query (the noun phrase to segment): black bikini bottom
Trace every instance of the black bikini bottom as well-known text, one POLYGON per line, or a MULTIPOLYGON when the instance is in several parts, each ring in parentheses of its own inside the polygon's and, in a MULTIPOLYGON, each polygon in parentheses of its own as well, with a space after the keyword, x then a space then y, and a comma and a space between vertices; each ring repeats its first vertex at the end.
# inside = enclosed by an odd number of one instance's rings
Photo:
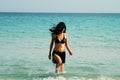
POLYGON ((56 64, 57 64, 57 62, 54 58, 55 53, 56 54, 61 58, 63 64, 64 62, 65 64, 65 60, 66 56, 65 52, 61 52, 53 51, 52 56, 52 62, 56 64))

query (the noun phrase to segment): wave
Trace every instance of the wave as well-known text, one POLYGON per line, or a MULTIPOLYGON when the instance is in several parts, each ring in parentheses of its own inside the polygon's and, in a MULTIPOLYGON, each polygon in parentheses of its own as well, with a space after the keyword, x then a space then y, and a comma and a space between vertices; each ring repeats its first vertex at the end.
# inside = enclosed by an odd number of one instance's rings
POLYGON ((40 75, 39 73, 26 75, 25 74, 21 75, 12 75, 14 74, 8 75, 0 75, 0 80, 120 80, 120 76, 119 75, 117 76, 107 76, 103 75, 95 76, 81 76, 73 75, 75 76, 69 75, 65 75, 65 73, 61 74, 49 73, 48 71, 48 74, 46 74, 40 75))
POLYGON ((62 76, 57 76, 59 77, 54 77, 42 78, 33 78, 33 80, 120 80, 120 78, 116 78, 104 77, 91 78, 79 77, 81 78, 77 77, 66 78, 62 76))
POLYGON ((25 79, 21 78, 23 79, 19 78, 0 78, 0 80, 120 80, 120 78, 115 78, 105 77, 91 78, 79 77, 81 78, 77 77, 66 78, 62 76, 58 76, 60 77, 54 77, 40 78, 29 78, 25 79))

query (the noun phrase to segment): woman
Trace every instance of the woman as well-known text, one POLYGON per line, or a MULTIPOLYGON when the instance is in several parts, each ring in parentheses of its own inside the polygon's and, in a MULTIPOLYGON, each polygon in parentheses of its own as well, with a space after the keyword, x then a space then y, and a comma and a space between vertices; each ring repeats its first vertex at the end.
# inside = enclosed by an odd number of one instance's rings
POLYGON ((65 50, 65 46, 71 56, 72 54, 72 52, 69 47, 68 42, 68 36, 66 32, 66 26, 64 22, 61 22, 57 24, 57 26, 49 30, 52 32, 52 39, 51 40, 49 53, 48 58, 51 59, 51 52, 52 54, 52 59, 53 63, 57 64, 56 65, 56 68, 55 72, 58 73, 59 73, 63 72, 64 68, 65 61, 66 55, 65 50), (54 45, 54 49, 53 49, 53 45, 54 45), (53 50, 52 52, 52 48, 53 50))

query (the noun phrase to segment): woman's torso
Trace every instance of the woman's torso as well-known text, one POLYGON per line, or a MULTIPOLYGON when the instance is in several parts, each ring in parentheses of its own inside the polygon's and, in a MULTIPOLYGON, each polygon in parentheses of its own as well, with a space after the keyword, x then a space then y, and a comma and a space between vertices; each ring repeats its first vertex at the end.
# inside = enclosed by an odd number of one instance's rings
POLYGON ((66 33, 62 33, 58 35, 55 35, 55 44, 54 51, 60 52, 64 52, 65 51, 65 47, 66 37, 66 33))

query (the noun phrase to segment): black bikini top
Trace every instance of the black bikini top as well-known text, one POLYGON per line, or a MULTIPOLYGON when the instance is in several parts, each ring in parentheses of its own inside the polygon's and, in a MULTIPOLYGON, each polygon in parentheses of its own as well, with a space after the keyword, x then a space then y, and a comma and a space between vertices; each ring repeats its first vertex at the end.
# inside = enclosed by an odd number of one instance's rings
POLYGON ((60 41, 58 38, 58 36, 56 36, 55 43, 59 43, 64 44, 66 41, 65 36, 62 37, 64 38, 60 41))

